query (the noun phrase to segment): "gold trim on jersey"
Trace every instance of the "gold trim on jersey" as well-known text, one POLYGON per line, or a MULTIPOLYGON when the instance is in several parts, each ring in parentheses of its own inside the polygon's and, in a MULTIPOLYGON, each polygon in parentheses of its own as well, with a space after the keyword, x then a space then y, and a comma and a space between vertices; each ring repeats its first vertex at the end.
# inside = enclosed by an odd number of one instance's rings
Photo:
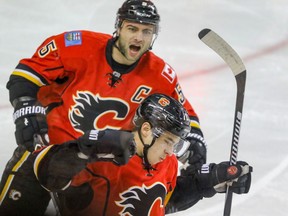
POLYGON ((13 173, 18 171, 18 170, 23 164, 27 159, 31 153, 29 151, 25 151, 21 158, 20 159, 15 165, 12 169, 12 172, 8 177, 5 184, 3 189, 0 195, 0 205, 1 205, 8 191, 13 180, 15 175, 13 173))
POLYGON ((192 127, 200 129, 200 125, 197 121, 193 120, 191 120, 190 125, 192 127))
POLYGON ((170 191, 169 191, 165 197, 164 204, 165 207, 168 203, 172 195, 174 190, 170 191))
POLYGON ((32 82, 38 86, 40 87, 44 85, 45 85, 41 80, 41 79, 30 72, 26 70, 16 69, 12 72, 12 75, 15 75, 20 76, 32 82))
POLYGON ((42 160, 43 158, 53 146, 54 145, 51 145, 47 147, 41 150, 41 151, 36 158, 34 163, 33 170, 34 168, 34 173, 37 179, 38 179, 38 170, 39 164, 42 160))

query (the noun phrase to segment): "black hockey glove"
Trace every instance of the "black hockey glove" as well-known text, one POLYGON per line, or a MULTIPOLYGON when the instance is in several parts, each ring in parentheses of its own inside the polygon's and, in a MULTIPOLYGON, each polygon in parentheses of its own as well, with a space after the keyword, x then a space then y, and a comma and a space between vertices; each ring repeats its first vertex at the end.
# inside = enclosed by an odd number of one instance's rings
POLYGON ((202 165, 206 163, 207 154, 207 150, 206 143, 203 137, 201 132, 199 133, 189 133, 189 134, 186 139, 186 140, 191 143, 187 151, 180 157, 178 157, 178 160, 184 164, 188 161, 188 166, 182 171, 181 172, 189 173, 193 173, 201 169, 202 165))
POLYGON ((216 192, 221 193, 225 193, 228 185, 229 185, 231 190, 235 193, 239 194, 248 193, 250 188, 251 182, 251 173, 253 168, 246 163, 242 161, 238 161, 235 166, 229 165, 229 162, 222 162, 219 164, 212 163, 203 165, 201 170, 196 177, 204 197, 212 197, 216 192))
POLYGON ((136 152, 134 141, 134 137, 132 133, 126 131, 106 129, 105 131, 91 130, 87 131, 83 136, 79 137, 77 141, 80 152, 89 157, 90 161, 95 161, 99 160, 110 161, 114 162, 117 165, 123 165, 127 163, 131 156, 133 156, 136 152))
POLYGON ((23 101, 20 100, 16 103, 13 115, 14 122, 16 127, 15 134, 16 141, 18 145, 24 145, 28 151, 32 152, 37 148, 39 144, 44 145, 48 145, 49 141, 48 134, 48 128, 46 120, 46 112, 45 108, 38 103, 35 99, 32 99, 23 101))

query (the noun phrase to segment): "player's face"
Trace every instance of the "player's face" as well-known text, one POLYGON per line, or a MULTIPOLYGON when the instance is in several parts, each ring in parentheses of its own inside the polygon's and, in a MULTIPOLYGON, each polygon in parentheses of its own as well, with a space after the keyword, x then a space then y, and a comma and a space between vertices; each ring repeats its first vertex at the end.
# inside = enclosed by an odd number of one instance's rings
MULTIPOLYGON (((119 63, 130 65, 137 61, 149 48, 151 44, 153 37, 154 31, 154 27, 153 25, 134 23, 136 22, 124 21, 120 29, 119 30, 119 38, 116 43, 123 55, 117 50, 116 52, 118 53, 116 60, 120 61, 119 63)), ((113 51, 114 55, 115 51, 113 51)))
POLYGON ((155 143, 149 148, 148 153, 148 160, 151 165, 153 165, 162 161, 168 156, 171 156, 174 152, 175 145, 176 145, 179 143, 180 139, 179 137, 167 132, 166 132, 162 134, 161 135, 160 137, 156 139, 155 143))

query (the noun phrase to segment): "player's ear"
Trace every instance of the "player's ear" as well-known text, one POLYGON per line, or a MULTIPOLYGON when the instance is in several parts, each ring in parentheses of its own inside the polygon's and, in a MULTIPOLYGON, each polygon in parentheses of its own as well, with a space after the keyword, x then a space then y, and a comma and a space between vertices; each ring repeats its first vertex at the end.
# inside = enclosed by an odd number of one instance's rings
POLYGON ((143 138, 146 138, 152 135, 152 128, 150 124, 151 123, 145 122, 144 122, 141 127, 141 134, 143 138))

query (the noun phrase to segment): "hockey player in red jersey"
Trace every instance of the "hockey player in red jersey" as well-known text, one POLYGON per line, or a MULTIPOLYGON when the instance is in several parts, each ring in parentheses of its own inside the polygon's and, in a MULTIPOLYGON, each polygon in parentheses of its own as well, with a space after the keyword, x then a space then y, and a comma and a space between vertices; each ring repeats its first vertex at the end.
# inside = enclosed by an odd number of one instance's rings
POLYGON ((18 145, 7 165, 2 176, 0 187, 0 215, 27 215, 43 215, 50 199, 49 193, 41 187, 34 175, 32 167, 33 161, 31 154, 38 146, 60 143, 76 139, 88 130, 95 129, 99 130, 114 129, 131 130, 131 119, 138 105, 148 96, 154 93, 163 93, 171 96, 180 102, 188 112, 191 120, 191 135, 188 139, 191 144, 187 152, 181 157, 187 159, 194 171, 199 169, 206 159, 206 149, 197 116, 192 107, 185 97, 178 82, 177 75, 171 66, 151 51, 152 46, 158 34, 160 17, 155 6, 151 1, 143 0, 128 0, 118 9, 114 35, 85 31, 71 31, 50 37, 42 43, 31 58, 22 59, 13 71, 7 84, 10 96, 10 101, 14 108, 13 120, 16 126, 15 137, 18 145))
POLYGON ((149 216, 160 216, 166 213, 176 212, 191 207, 204 197, 211 197, 218 192, 224 192, 226 188, 226 181, 234 180, 232 190, 239 194, 249 192, 252 168, 245 162, 237 162, 235 167, 238 171, 230 175, 226 174, 229 168, 229 162, 223 162, 219 164, 204 164, 201 171, 177 177, 178 163, 175 154, 190 132, 190 120, 186 111, 180 103, 171 97, 161 94, 154 94, 147 97, 138 108, 133 119, 135 127, 132 134, 126 131, 106 129, 101 131, 93 130, 87 132, 76 140, 67 142, 61 145, 51 145, 40 152, 35 161, 34 172, 41 183, 46 189, 56 192, 60 214, 64 216, 86 215, 126 215, 149 216), (102 158, 103 153, 107 156, 102 158), (137 154, 133 156, 135 150, 137 154))

